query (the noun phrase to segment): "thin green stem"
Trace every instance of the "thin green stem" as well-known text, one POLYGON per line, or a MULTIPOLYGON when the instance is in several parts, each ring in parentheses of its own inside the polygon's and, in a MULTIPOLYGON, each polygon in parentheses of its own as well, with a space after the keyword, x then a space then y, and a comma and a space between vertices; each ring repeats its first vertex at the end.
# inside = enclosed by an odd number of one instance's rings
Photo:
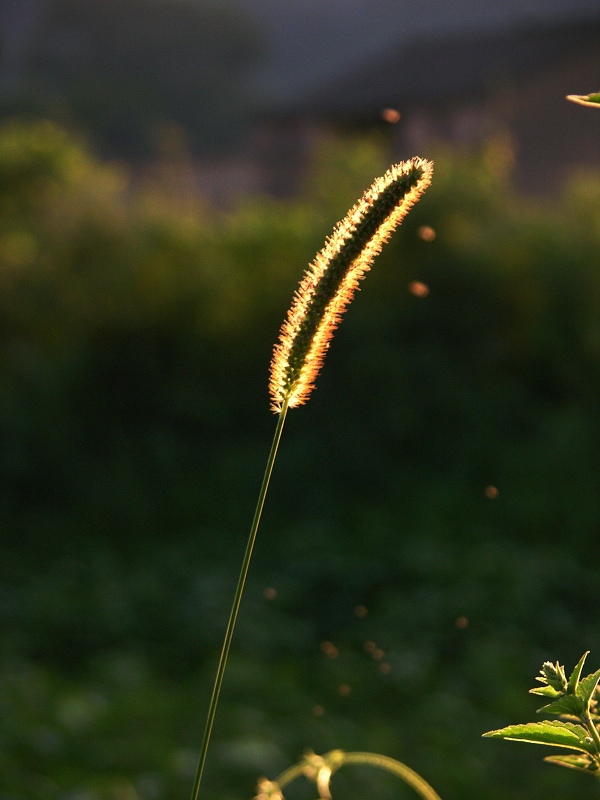
POLYGON ((417 773, 404 764, 392 758, 378 754, 363 752, 356 752, 352 753, 344 753, 344 764, 368 764, 385 769, 401 778, 406 783, 410 786, 425 800, 442 800, 439 796, 427 782, 417 773))
POLYGON ((208 712, 198 763, 191 796, 191 800, 198 800, 201 781, 222 684, 236 621, 239 610, 260 520, 279 443, 284 424, 288 405, 285 401, 279 415, 252 523, 240 572, 218 665, 208 712))
MULTIPOLYGON (((584 724, 588 730, 598 750, 599 755, 600 753, 600 735, 597 728, 592 719, 589 710, 586 710, 581 718, 584 724)), ((595 760, 600 761, 600 756, 597 756, 595 760)))
POLYGON ((305 761, 303 761, 289 768, 276 778, 274 782, 282 789, 288 784, 305 773, 306 767, 305 761))

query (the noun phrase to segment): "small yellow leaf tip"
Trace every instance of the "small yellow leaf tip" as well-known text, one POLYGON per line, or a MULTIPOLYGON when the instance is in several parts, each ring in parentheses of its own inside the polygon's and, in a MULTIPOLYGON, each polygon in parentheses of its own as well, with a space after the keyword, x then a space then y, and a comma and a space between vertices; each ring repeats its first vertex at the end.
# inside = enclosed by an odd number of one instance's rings
POLYGON ((600 93, 595 93, 587 95, 567 95, 566 99, 574 103, 585 106, 597 108, 600 107, 600 93))

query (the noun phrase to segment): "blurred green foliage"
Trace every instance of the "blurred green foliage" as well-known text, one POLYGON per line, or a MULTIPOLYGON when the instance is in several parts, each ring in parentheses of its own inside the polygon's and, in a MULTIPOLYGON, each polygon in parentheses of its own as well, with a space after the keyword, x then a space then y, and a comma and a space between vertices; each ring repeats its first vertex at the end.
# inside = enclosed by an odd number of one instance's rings
MULTIPOLYGON (((290 413, 237 630, 206 772, 206 798, 250 798, 258 774, 277 775, 308 746, 321 753, 337 747, 386 753, 418 770, 446 800, 600 797, 599 788, 585 777, 541 766, 518 747, 482 741, 481 732, 530 717, 533 702, 523 691, 541 660, 574 661, 584 648, 600 653, 598 560, 600 416, 600 180, 579 175, 553 207, 516 197, 510 188, 506 147, 491 141, 477 158, 438 152, 434 183, 379 258, 338 332, 311 403, 290 413), (427 285, 430 294, 419 297, 407 288, 415 280, 427 285)), ((163 169, 144 182, 95 158, 53 124, 11 124, 0 130, 0 776, 0 800, 171 800, 189 793, 216 659, 275 419, 268 411, 267 376, 271 349, 298 278, 334 224, 386 163, 376 142, 334 142, 320 154, 301 198, 283 203, 256 197, 219 210, 182 191, 163 169)), ((333 778, 334 797, 399 797, 397 781, 358 770, 333 778)))

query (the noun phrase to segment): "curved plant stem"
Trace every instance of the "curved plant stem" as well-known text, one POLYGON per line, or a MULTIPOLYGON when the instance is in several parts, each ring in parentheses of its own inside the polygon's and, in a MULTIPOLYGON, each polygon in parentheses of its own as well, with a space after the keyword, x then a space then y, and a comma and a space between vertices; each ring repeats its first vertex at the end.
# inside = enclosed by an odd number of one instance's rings
POLYGON ((277 777, 274 782, 277 785, 282 789, 297 778, 305 774, 306 766, 306 762, 302 761, 286 770, 277 777))
POLYGON ((442 800, 439 796, 433 789, 421 776, 404 764, 396 760, 389 757, 377 754, 365 752, 344 753, 344 764, 368 764, 382 768, 396 775, 415 790, 424 800, 442 800))
MULTIPOLYGON (((322 757, 316 757, 325 767, 329 767, 330 774, 346 764, 366 764, 386 770, 396 775, 417 792, 423 800, 442 800, 431 786, 417 773, 404 764, 390 757, 370 752, 346 752, 339 750, 334 750, 322 757)), ((287 785, 302 775, 318 781, 314 773, 314 754, 309 754, 299 763, 285 771, 274 781, 273 786, 283 789, 287 785)))
POLYGON ((201 781, 211 734, 235 625, 240 605, 264 503, 287 411, 287 402, 285 401, 279 414, 277 424, 268 459, 249 535, 236 589, 218 665, 211 698, 196 772, 191 796, 191 800, 198 800, 201 781))

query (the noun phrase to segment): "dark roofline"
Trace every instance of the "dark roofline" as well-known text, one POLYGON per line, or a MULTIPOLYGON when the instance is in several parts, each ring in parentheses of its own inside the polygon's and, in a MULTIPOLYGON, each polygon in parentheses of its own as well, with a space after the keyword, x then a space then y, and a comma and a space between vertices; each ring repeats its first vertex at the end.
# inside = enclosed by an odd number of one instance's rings
POLYGON ((418 40, 390 50, 375 62, 319 87, 272 111, 270 115, 281 118, 303 115, 325 118, 362 118, 378 116, 382 108, 451 103, 458 98, 480 99, 496 87, 512 85, 525 75, 550 67, 582 51, 598 50, 598 74, 600 74, 600 18, 595 22, 569 24, 553 27, 532 26, 511 30, 470 33, 418 40))

